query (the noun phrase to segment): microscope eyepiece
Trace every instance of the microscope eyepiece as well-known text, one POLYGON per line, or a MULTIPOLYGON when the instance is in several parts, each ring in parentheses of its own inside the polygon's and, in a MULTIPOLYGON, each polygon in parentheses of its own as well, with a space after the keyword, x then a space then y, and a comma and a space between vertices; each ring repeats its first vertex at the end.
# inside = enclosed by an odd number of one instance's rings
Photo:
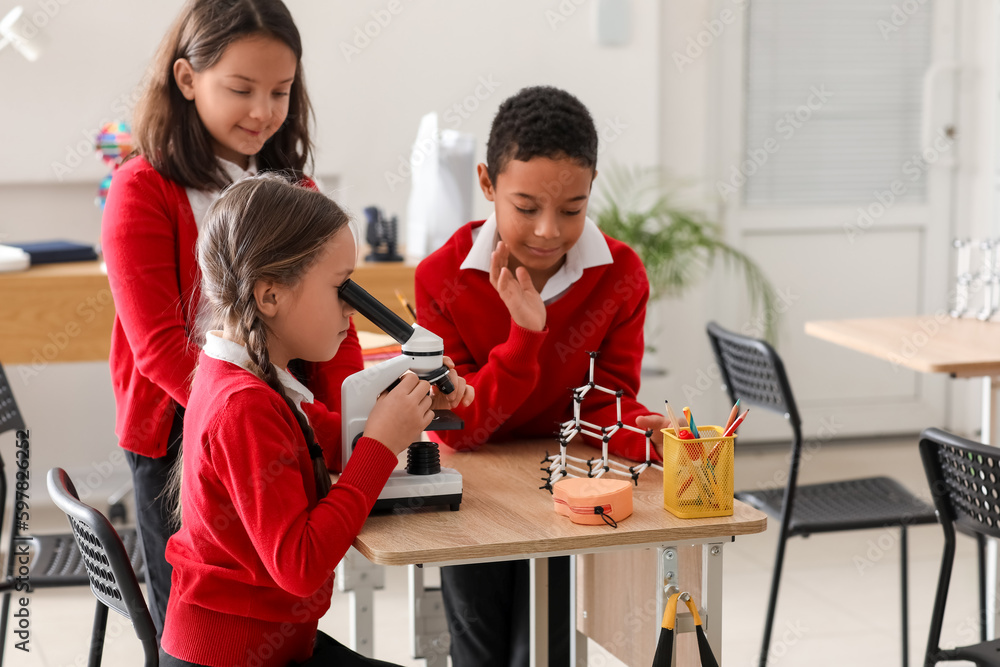
POLYGON ((339 288, 340 297, 351 306, 394 339, 401 344, 406 343, 414 333, 414 328, 397 315, 353 281, 349 279, 339 288))

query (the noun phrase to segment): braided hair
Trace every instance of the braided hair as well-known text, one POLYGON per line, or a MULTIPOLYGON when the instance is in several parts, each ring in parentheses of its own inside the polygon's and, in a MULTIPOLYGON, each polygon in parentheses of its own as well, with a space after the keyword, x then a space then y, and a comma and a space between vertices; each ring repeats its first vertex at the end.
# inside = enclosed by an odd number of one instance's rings
POLYGON ((209 210, 205 227, 199 237, 198 254, 202 277, 201 297, 205 304, 209 320, 200 326, 230 329, 237 341, 244 344, 251 362, 250 370, 282 398, 295 416, 312 458, 318 498, 325 498, 331 486, 331 479, 312 427, 287 394, 270 359, 268 347, 269 328, 257 308, 253 289, 260 280, 291 286, 297 284, 319 257, 327 242, 348 225, 349 217, 338 205, 321 193, 295 185, 279 175, 269 173, 238 181, 226 189, 209 210))

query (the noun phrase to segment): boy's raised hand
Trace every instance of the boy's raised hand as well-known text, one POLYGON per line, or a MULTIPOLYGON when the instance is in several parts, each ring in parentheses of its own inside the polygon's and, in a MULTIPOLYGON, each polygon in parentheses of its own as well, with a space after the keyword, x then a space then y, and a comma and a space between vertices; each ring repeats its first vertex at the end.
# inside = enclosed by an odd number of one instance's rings
POLYGON ((455 390, 449 394, 445 394, 436 386, 431 386, 433 409, 453 409, 459 405, 466 407, 473 402, 475 394, 474 388, 468 385, 465 379, 460 377, 455 370, 455 364, 450 357, 444 355, 443 360, 445 365, 450 369, 449 378, 455 390))
POLYGON ((539 293, 534 287, 527 269, 519 266, 513 274, 509 267, 510 251, 505 242, 499 241, 491 256, 490 281, 504 302, 514 322, 527 330, 542 331, 546 326, 546 309, 539 293))
POLYGON ((414 373, 405 373, 395 387, 379 396, 366 424, 365 435, 379 441, 397 456, 412 443, 419 440, 422 432, 433 420, 432 401, 430 394, 430 384, 424 380, 420 380, 414 373))

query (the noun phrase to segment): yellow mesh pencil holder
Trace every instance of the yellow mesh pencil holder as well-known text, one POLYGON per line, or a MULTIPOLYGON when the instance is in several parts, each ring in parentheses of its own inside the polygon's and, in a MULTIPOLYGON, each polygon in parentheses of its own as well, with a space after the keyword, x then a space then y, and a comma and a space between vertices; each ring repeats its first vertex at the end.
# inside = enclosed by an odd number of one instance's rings
POLYGON ((698 427, 700 438, 686 440, 677 438, 672 429, 663 429, 663 469, 664 507, 679 518, 693 518, 727 516, 733 515, 734 463, 734 448, 735 436, 722 437, 723 430, 716 426, 707 425, 698 427))

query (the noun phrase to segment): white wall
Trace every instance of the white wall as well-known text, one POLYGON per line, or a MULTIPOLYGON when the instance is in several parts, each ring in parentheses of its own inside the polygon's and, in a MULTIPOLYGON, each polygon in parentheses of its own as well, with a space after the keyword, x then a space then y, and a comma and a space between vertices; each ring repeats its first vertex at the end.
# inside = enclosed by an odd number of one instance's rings
MULTIPOLYGON (((304 38, 307 82, 316 110, 317 175, 338 185, 335 196, 355 212, 373 203, 404 217, 409 184, 390 186, 385 178, 407 160, 420 116, 436 109, 445 125, 476 135, 478 160, 483 160, 489 125, 498 103, 525 85, 552 84, 568 89, 587 103, 600 129, 613 124, 624 129, 610 141, 602 141, 599 169, 615 163, 649 165, 663 162, 678 176, 699 181, 705 169, 707 61, 681 73, 663 56, 699 30, 709 11, 709 1, 630 2, 632 32, 627 46, 613 48, 597 46, 593 37, 593 0, 559 0, 486 3, 443 0, 430 4, 401 0, 401 9, 362 50, 348 59, 341 48, 391 3, 385 0, 328 3, 317 0, 287 0, 304 38), (482 79, 496 83, 492 92, 481 86, 482 79), (465 119, 452 107, 465 103, 465 119)), ((0 81, 6 90, 23 91, 16 102, 5 94, 0 116, 0 240, 21 241, 53 236, 97 242, 101 216, 92 202, 105 167, 82 144, 105 121, 119 118, 133 102, 135 88, 156 45, 180 6, 180 0, 151 3, 128 0, 23 0, 28 14, 49 15, 44 29, 51 43, 40 61, 30 64, 10 49, 0 51, 0 81)), ((33 467, 40 472, 57 464, 82 473, 105 471, 115 442, 113 400, 105 363, 53 365, 27 382, 14 366, 9 369, 14 391, 33 429, 33 467)), ((651 405, 659 404, 665 391, 675 393, 709 363, 700 296, 694 294, 684 307, 686 326, 672 325, 658 353, 671 375, 644 391, 651 405)), ((477 193, 474 214, 485 217, 489 208, 477 193)), ((14 6, 14 0, 1 0, 0 15, 14 6)), ((104 486, 115 486, 126 470, 119 463, 117 477, 104 486)), ((2 442, 0 450, 8 457, 11 443, 2 442)))

